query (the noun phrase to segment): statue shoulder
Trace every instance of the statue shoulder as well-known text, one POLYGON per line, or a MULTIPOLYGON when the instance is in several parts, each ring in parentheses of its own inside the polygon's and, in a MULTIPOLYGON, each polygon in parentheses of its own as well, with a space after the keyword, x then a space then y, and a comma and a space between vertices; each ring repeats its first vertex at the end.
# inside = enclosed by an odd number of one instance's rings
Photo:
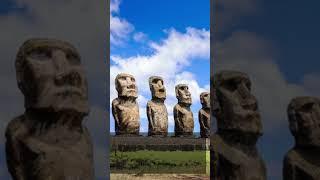
POLYGON ((174 111, 175 110, 181 109, 181 106, 178 104, 177 103, 174 107, 174 111))
POLYGON ((120 99, 117 98, 113 99, 112 104, 112 106, 115 106, 119 104, 119 100, 120 99))
POLYGON ((25 123, 25 117, 26 116, 22 115, 15 118, 8 123, 5 133, 6 138, 16 138, 26 135, 28 131, 27 127, 25 123))

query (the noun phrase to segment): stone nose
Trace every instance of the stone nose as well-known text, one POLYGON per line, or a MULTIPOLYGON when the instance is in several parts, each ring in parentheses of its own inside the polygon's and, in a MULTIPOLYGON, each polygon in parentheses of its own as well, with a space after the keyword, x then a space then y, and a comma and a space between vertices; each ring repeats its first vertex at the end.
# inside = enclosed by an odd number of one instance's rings
POLYGON ((252 95, 251 95, 250 91, 244 83, 242 83, 238 85, 238 92, 242 99, 251 99, 252 95))
POLYGON ((188 96, 191 96, 191 93, 187 90, 185 90, 185 94, 188 96))
POLYGON ((157 83, 158 87, 162 87, 163 86, 161 81, 158 81, 157 83))
POLYGON ((70 70, 68 61, 66 57, 66 54, 61 50, 56 50, 52 52, 52 56, 53 60, 56 70, 56 76, 59 77, 63 76, 70 70))

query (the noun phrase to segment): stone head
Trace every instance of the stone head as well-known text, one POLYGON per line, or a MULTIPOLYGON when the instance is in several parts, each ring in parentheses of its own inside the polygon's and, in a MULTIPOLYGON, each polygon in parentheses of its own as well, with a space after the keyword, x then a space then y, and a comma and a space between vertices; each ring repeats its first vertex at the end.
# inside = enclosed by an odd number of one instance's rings
POLYGON ((80 56, 75 48, 70 44, 63 41, 52 39, 29 39, 20 48, 16 58, 15 66, 18 86, 24 95, 25 99, 25 105, 26 109, 35 109, 48 111, 52 112, 67 111, 71 110, 80 113, 87 114, 89 110, 88 101, 87 81, 85 75, 84 69, 81 64, 80 56))
POLYGON ((134 99, 138 97, 138 91, 135 79, 132 75, 124 73, 121 73, 116 76, 115 81, 116 91, 117 89, 118 95, 119 97, 134 98, 134 99))
POLYGON ((192 100, 191 95, 189 91, 188 85, 184 84, 179 84, 175 86, 176 97, 177 97, 179 103, 181 103, 185 104, 190 105, 192 104, 192 100))
POLYGON ((320 147, 320 99, 313 97, 297 97, 292 99, 289 105, 287 110, 289 122, 289 127, 292 134, 296 140, 296 145, 300 145, 315 146, 320 147))
POLYGON ((215 75, 214 80, 214 92, 216 97, 218 108, 217 112, 220 112, 215 115, 217 119, 218 131, 229 130, 245 133, 254 134, 258 136, 262 135, 262 125, 258 111, 258 107, 256 98, 252 95, 251 90, 251 82, 248 76, 242 72, 232 71, 223 71, 215 75))
POLYGON ((210 108, 210 93, 208 92, 202 92, 200 95, 200 101, 202 105, 203 108, 210 108))
POLYGON ((164 86, 164 82, 162 78, 158 76, 151 76, 149 79, 149 84, 152 95, 152 98, 164 99, 163 100, 166 98, 166 90, 164 86))

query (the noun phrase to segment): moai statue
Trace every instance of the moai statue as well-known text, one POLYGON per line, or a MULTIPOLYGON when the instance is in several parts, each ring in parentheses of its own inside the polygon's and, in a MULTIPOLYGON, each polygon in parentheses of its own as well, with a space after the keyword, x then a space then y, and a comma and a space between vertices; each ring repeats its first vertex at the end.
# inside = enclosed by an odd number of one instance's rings
POLYGON ((211 162, 215 165, 212 175, 214 179, 253 180, 266 180, 266 170, 265 165, 256 147, 256 143, 258 139, 263 133, 262 128, 262 124, 258 110, 257 101, 255 97, 251 93, 251 83, 248 76, 244 73, 233 71, 223 71, 215 75, 213 87, 218 101, 219 109, 215 111, 214 115, 216 116, 218 129, 216 133, 211 138, 211 162))
POLYGON ((136 100, 138 96, 138 91, 135 80, 133 76, 129 74, 121 73, 116 76, 115 83, 116 89, 118 93, 118 97, 112 101, 112 112, 115 122, 115 129, 116 135, 139 135, 140 121, 139 112, 139 108, 138 104, 136 100))
POLYGON ((189 91, 188 86, 185 84, 179 84, 175 86, 175 88, 176 96, 178 100, 178 104, 175 105, 173 110, 175 125, 174 132, 175 130, 175 136, 193 136, 194 124, 193 114, 190 108, 190 107, 192 103, 191 95, 189 91))
POLYGON ((157 76, 153 76, 149 78, 149 84, 152 95, 152 99, 147 103, 147 115, 149 123, 149 127, 148 134, 150 136, 167 136, 168 132, 168 116, 167 109, 164 103, 164 102, 166 98, 166 90, 164 86, 163 79, 157 76))
POLYGON ((199 110, 198 115, 199 122, 200 126, 200 134, 201 138, 206 138, 210 137, 210 93, 208 92, 204 92, 200 94, 200 101, 202 105, 202 108, 199 110))
POLYGON ((93 155, 93 150, 89 133, 86 127, 82 125, 83 118, 89 113, 87 87, 87 83, 84 71, 80 61, 80 56, 74 47, 68 43, 63 41, 51 39, 30 39, 23 44, 20 48, 15 63, 18 87, 22 92, 24 96, 25 113, 12 120, 8 125, 6 131, 6 153, 8 169, 14 180, 52 180, 85 179, 94 180, 93 155))
POLYGON ((319 180, 320 178, 320 114, 320 99, 313 97, 297 97, 292 100, 289 105, 287 110, 290 130, 295 139, 295 145, 286 155, 284 159, 283 172, 283 179, 286 180, 319 180))

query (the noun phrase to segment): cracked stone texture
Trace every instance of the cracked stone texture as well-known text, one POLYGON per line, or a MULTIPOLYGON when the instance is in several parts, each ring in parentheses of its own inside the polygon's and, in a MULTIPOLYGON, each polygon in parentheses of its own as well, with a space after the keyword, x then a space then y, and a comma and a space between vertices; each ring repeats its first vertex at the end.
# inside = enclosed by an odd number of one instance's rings
POLYGON ((112 112, 115 122, 115 131, 116 135, 139 135, 140 122, 139 109, 138 104, 136 100, 138 96, 138 89, 136 85, 135 79, 131 74, 121 73, 116 76, 115 83, 116 89, 118 93, 118 97, 112 101, 112 112))
POLYGON ((291 132, 295 139, 295 146, 286 154, 284 158, 283 173, 283 180, 297 180, 299 179, 316 180, 320 179, 320 159, 319 155, 320 151, 320 99, 315 97, 297 97, 292 99, 289 105, 287 110, 289 122, 289 127, 291 132))
POLYGON ((148 101, 146 109, 149 124, 148 128, 148 135, 151 136, 167 136, 168 132, 168 114, 167 109, 164 103, 164 102, 166 98, 166 90, 164 86, 164 83, 162 78, 157 76, 153 76, 149 78, 149 84, 152 95, 152 100, 148 101))
POLYGON ((5 135, 6 137, 6 154, 8 169, 11 175, 14 180, 44 180, 85 179, 94 180, 93 155, 93 151, 89 133, 87 129, 82 123, 83 118, 87 115, 89 111, 87 89, 87 84, 84 70, 81 64, 79 55, 74 47, 68 43, 63 41, 51 39, 30 39, 23 44, 20 48, 15 61, 18 87, 24 95, 25 103, 25 113, 15 118, 8 124, 5 135))
POLYGON ((215 105, 219 107, 213 113, 217 120, 218 131, 211 137, 211 173, 213 179, 253 180, 266 180, 266 170, 265 165, 256 147, 256 142, 263 133, 261 119, 258 111, 257 100, 251 93, 251 83, 249 78, 245 73, 234 71, 222 71, 214 76, 214 84, 212 84, 215 94, 218 102, 215 105))
POLYGON ((206 138, 210 137, 210 93, 208 92, 204 92, 200 94, 200 101, 202 105, 202 108, 199 110, 198 115, 199 122, 200 126, 200 135, 202 138, 206 138))
POLYGON ((175 125, 174 132, 175 130, 175 136, 193 136, 194 124, 193 114, 190 108, 192 101, 188 86, 185 84, 179 84, 175 86, 175 88, 176 96, 178 100, 178 104, 175 105, 173 110, 175 125))

